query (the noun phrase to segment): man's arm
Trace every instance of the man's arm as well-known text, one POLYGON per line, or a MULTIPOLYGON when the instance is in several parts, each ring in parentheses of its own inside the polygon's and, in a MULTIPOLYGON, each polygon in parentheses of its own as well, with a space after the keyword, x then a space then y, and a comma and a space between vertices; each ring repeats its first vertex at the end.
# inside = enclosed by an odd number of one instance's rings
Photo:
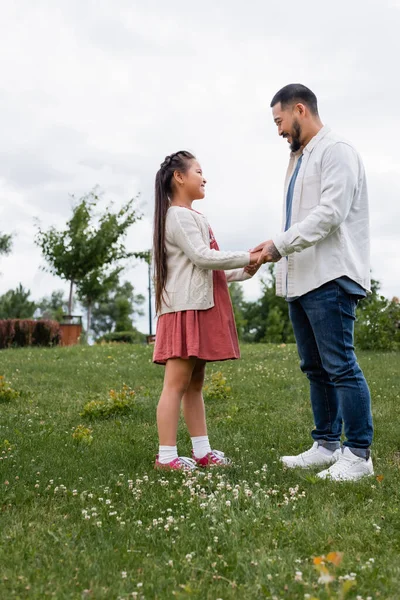
POLYGON ((351 208, 355 192, 358 186, 359 167, 357 155, 351 146, 343 142, 338 142, 326 151, 322 162, 321 185, 321 195, 320 202, 305 218, 274 238, 273 243, 281 256, 285 256, 295 252, 300 252, 306 248, 314 245, 334 232, 346 218, 351 208))
POLYGON ((286 231, 276 236, 271 240, 257 246, 254 250, 263 249, 259 260, 263 262, 275 262, 294 252, 299 252, 317 243, 334 232, 346 218, 350 210, 358 183, 359 166, 357 156, 352 147, 343 142, 339 142, 327 150, 323 158, 321 180, 321 196, 320 203, 300 222, 295 224, 286 231))

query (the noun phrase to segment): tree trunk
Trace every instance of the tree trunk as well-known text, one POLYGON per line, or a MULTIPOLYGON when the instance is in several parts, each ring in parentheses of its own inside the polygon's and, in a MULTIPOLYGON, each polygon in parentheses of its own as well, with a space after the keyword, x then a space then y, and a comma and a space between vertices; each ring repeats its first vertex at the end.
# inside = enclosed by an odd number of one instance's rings
POLYGON ((89 338, 89 333, 91 318, 92 303, 90 301, 87 306, 87 335, 89 338))
POLYGON ((74 282, 72 279, 70 282, 70 288, 68 304, 68 312, 70 316, 72 314, 72 310, 73 292, 73 288, 74 282))

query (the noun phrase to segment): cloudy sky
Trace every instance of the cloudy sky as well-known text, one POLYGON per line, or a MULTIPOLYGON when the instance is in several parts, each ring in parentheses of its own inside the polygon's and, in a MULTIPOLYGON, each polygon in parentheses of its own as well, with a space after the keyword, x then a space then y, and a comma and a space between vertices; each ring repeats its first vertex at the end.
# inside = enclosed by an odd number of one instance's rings
MULTIPOLYGON (((16 233, 12 255, 1 258, 0 294, 22 282, 36 300, 56 289, 67 289, 67 284, 41 270, 44 263, 35 242, 34 218, 39 218, 44 226, 63 226, 71 213, 71 193, 78 197, 99 184, 106 197, 119 203, 139 193, 144 219, 132 228, 128 238, 129 249, 148 249, 151 243, 154 174, 167 153, 187 148, 198 156, 208 182, 207 198, 196 207, 206 213, 222 249, 246 249, 274 235, 280 228, 283 181, 288 157, 288 145, 278 137, 270 112, 269 100, 280 87, 293 81, 307 84, 318 95, 322 120, 354 143, 364 158, 370 189, 373 276, 381 281, 384 295, 400 295, 399 229, 400 225, 400 163, 398 156, 400 129, 398 60, 400 55, 400 0, 314 0, 274 2, 263 0, 203 0, 197 3, 178 0, 56 0, 1 2, 0 36, 2 49, 0 56, 0 231, 16 233)), ((147 271, 144 265, 133 266, 125 273, 138 292, 147 293, 147 271)), ((245 284, 246 297, 254 300, 259 294, 259 282, 255 279, 245 284)), ((138 321, 140 330, 148 331, 146 316, 138 321)))

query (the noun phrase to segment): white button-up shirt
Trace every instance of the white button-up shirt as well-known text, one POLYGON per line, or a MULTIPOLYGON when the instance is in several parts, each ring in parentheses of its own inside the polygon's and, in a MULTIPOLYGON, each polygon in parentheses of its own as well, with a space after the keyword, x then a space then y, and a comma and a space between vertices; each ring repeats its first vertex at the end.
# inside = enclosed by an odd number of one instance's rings
MULTIPOLYGON (((328 282, 345 275, 370 292, 370 252, 368 196, 364 168, 360 156, 351 144, 324 126, 302 150, 303 158, 294 188, 290 228, 275 237, 273 241, 280 254, 288 259, 278 261, 276 291, 279 296, 298 297, 328 282)), ((291 154, 285 185, 283 220, 283 229, 286 221, 286 195, 291 176, 301 152, 291 154)))

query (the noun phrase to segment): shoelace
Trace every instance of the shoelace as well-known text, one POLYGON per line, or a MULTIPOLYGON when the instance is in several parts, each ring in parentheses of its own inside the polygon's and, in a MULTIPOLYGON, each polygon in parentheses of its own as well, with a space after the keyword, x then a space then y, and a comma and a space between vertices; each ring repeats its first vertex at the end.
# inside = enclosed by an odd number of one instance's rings
POLYGON ((349 469, 349 468, 355 463, 346 457, 342 456, 341 456, 338 461, 337 461, 330 467, 329 472, 332 474, 336 474, 337 472, 341 472, 349 469))
POLYGON ((179 457, 179 461, 186 467, 191 470, 196 468, 197 466, 197 465, 196 461, 188 457, 179 457))
POLYGON ((217 450, 212 450, 211 453, 219 459, 222 463, 227 464, 231 464, 231 460, 225 457, 225 456, 224 452, 217 450))

